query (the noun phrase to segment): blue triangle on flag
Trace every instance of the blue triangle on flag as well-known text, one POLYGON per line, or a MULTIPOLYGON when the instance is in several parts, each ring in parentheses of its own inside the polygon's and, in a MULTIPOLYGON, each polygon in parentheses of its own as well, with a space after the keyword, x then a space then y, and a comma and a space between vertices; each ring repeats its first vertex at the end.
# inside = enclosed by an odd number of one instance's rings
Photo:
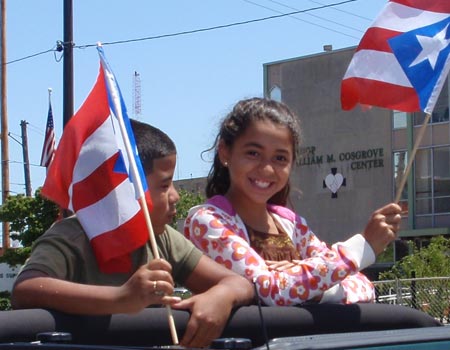
POLYGON ((114 167, 113 171, 117 173, 128 174, 128 170, 127 169, 122 151, 122 150, 119 149, 118 151, 119 155, 114 166, 114 167))
POLYGON ((420 104, 422 111, 426 107, 436 84, 443 73, 446 61, 450 53, 450 25, 450 16, 439 22, 407 32, 401 34, 392 38, 388 42, 395 56, 419 97, 420 104), (441 47, 435 48, 441 52, 433 52, 438 55, 435 59, 428 57, 418 61, 417 59, 424 49, 419 41, 418 37, 428 37, 430 41, 437 38, 445 29, 444 41, 436 41, 437 44, 441 43, 441 47))

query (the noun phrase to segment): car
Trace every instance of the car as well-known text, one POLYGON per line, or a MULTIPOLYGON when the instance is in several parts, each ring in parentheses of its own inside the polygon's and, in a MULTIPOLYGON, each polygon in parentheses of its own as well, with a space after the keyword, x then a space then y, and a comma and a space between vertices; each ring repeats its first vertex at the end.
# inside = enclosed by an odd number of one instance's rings
MULTIPOLYGON (((274 350, 327 349, 374 348, 387 349, 391 346, 409 344, 407 349, 420 349, 424 347, 416 347, 440 343, 445 344, 446 348, 450 348, 450 329, 424 312, 406 306, 374 303, 344 305, 340 304, 311 304, 299 306, 282 307, 251 305, 238 308, 234 310, 222 335, 211 344, 211 349, 241 349, 274 350)), ((181 347, 172 343, 167 317, 167 310, 163 307, 149 307, 136 314, 120 314, 101 316, 70 315, 51 310, 33 309, 0 311, 0 349, 30 350, 34 349, 45 350, 53 349, 114 350, 153 348, 176 349, 181 347)), ((189 316, 188 311, 172 310, 177 332, 180 336, 184 333, 189 316)))

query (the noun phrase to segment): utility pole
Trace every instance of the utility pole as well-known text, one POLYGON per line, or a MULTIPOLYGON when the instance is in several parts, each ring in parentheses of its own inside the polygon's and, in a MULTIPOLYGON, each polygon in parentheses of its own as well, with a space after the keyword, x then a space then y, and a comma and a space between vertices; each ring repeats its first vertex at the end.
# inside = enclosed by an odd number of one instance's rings
MULTIPOLYGON (((0 96, 1 106, 0 110, 1 116, 1 159, 2 181, 2 203, 4 203, 10 192, 9 175, 9 157, 8 134, 9 134, 8 127, 7 111, 6 70, 6 0, 1 0, 0 9, 1 30, 0 39, 1 41, 0 46, 1 52, 0 59, 1 61, 0 76, 0 96)), ((10 247, 9 230, 9 222, 2 222, 2 245, 3 247, 2 254, 10 247)))
POLYGON ((63 126, 65 126, 72 116, 74 111, 73 84, 73 7, 72 0, 64 0, 64 33, 63 56, 63 126))
POLYGON ((22 146, 23 154, 24 172, 26 196, 31 197, 32 195, 30 169, 28 150, 27 128, 27 122, 24 120, 22 120, 20 125, 21 125, 22 146))

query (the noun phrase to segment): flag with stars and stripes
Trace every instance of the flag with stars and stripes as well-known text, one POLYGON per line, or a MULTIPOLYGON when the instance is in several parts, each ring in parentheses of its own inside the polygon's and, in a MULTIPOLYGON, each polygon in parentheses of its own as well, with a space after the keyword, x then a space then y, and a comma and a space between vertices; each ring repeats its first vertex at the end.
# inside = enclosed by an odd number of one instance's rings
POLYGON ((53 118, 51 102, 49 99, 49 107, 47 119, 45 137, 41 157, 40 165, 47 168, 50 164, 53 159, 56 148, 55 147, 55 138, 53 118))
POLYGON ((364 35, 349 65, 341 84, 341 105, 344 110, 350 110, 358 104, 382 107, 390 109, 408 112, 422 111, 426 113, 432 113, 450 68, 450 0, 390 0, 371 26, 364 35))

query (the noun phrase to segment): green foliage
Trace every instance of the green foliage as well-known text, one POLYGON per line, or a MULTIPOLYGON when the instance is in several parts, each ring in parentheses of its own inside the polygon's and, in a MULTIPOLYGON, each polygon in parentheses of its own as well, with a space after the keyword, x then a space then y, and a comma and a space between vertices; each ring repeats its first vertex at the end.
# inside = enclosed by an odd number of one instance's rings
POLYGON ((180 220, 184 220, 187 216, 189 209, 204 202, 205 201, 205 197, 199 193, 190 192, 182 189, 183 190, 179 190, 180 199, 176 206, 177 213, 174 220, 170 225, 177 229, 177 222, 180 220))
POLYGON ((377 256, 377 263, 392 263, 394 260, 394 246, 395 245, 391 244, 386 248, 387 249, 377 256))
POLYGON ((7 250, 1 259, 1 262, 6 262, 12 266, 23 263, 29 255, 31 246, 35 240, 45 232, 53 223, 58 215, 58 207, 52 202, 42 197, 40 189, 35 192, 35 197, 28 197, 23 194, 19 194, 15 196, 9 196, 0 208, 0 221, 10 223, 10 238, 19 240, 24 248, 13 249, 7 250))
POLYGON ((12 309, 10 301, 10 293, 7 291, 4 291, 0 292, 0 310, 10 310, 12 309))
POLYGON ((427 247, 424 247, 419 250, 412 242, 409 242, 412 248, 413 253, 405 257, 400 261, 395 263, 391 270, 381 273, 378 279, 412 278, 414 274, 416 278, 450 276, 450 239, 447 239, 442 236, 435 236, 431 238, 430 243, 427 247))
POLYGON ((6 263, 11 266, 23 265, 28 257, 30 256, 31 252, 31 247, 22 247, 24 248, 9 249, 4 252, 3 256, 0 257, 0 263, 6 263))

